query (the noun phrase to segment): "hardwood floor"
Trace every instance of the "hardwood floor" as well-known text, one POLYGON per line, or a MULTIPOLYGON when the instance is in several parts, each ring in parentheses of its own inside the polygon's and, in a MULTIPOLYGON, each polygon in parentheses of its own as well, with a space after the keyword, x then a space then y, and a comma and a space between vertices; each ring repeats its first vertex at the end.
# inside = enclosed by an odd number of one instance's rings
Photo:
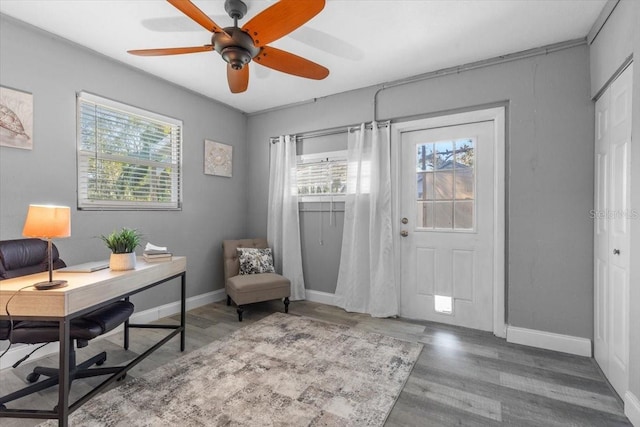
MULTIPOLYGON (((392 426, 632 426, 624 415, 622 403, 613 392, 592 359, 507 343, 489 333, 439 324, 401 319, 376 319, 365 315, 349 313, 335 307, 311 302, 291 302, 290 313, 333 322, 353 325, 363 329, 399 338, 423 343, 424 348, 386 423, 392 426)), ((228 307, 223 301, 189 311, 187 317, 187 353, 266 316, 274 311, 282 311, 282 303, 276 302, 255 304, 246 309, 243 323, 238 323, 235 307, 228 307)), ((107 365, 121 363, 142 352, 165 332, 145 329, 132 331, 131 347, 127 352, 121 348, 122 332, 92 341, 89 346, 78 351, 78 360, 83 360, 102 350, 108 350, 107 365)), ((35 365, 56 366, 57 358, 52 356, 0 371, 0 395, 24 385, 23 379, 35 365)), ((139 376, 180 356, 178 338, 175 338, 130 371, 128 378, 139 376)), ((57 389, 53 388, 13 403, 9 407, 55 406, 57 389)), ((79 397, 100 379, 75 380, 72 387, 72 399, 79 397)), ((38 425, 38 420, 0 419, 2 427, 38 425)), ((178 322, 177 316, 162 321, 178 322)))

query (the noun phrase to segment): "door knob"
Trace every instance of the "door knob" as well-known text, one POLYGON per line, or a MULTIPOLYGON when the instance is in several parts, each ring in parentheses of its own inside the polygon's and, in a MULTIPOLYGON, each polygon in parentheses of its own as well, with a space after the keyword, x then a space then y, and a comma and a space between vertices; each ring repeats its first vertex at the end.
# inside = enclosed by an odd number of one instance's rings
POLYGON ((618 249, 614 249, 613 252, 614 255, 620 255, 620 250, 618 249))
POLYGON ((400 234, 401 234, 402 237, 407 237, 409 233, 408 232, 407 230, 401 230, 400 234))
POLYGON ((402 224, 406 224, 408 223, 408 219, 405 217, 404 216, 401 220, 402 224))

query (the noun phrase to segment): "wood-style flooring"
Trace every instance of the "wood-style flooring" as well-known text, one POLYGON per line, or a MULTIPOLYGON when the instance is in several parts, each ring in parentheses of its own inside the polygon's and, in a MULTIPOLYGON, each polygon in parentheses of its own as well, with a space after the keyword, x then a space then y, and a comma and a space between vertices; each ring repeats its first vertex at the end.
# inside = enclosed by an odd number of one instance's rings
MULTIPOLYGON (((624 415, 621 401, 608 384, 593 359, 507 343, 489 333, 427 322, 398 319, 376 319, 366 315, 348 313, 336 307, 304 301, 290 303, 290 313, 349 325, 402 339, 423 343, 424 348, 387 421, 387 426, 623 426, 632 426, 624 415)), ((282 311, 282 302, 260 303, 247 307, 242 324, 238 322, 235 307, 229 307, 222 301, 189 311, 187 317, 187 352, 192 351, 276 311, 282 311)), ((102 350, 108 351, 107 364, 119 364, 144 351, 166 332, 155 330, 132 330, 131 345, 128 351, 122 350, 122 332, 92 341, 88 347, 78 350, 78 360, 83 360, 102 350)), ((0 371, 0 395, 24 386, 24 378, 35 365, 57 366, 56 355, 0 371)), ((180 356, 177 336, 129 372, 128 378, 139 376, 180 356)), ((56 405, 57 391, 56 387, 14 403, 8 407, 39 407, 45 409, 56 405)), ((71 399, 77 398, 101 380, 93 378, 73 382, 71 399)), ((3 418, 0 423, 4 427, 36 425, 41 421, 3 418)), ((178 316, 173 316, 163 322, 177 322, 178 316)))

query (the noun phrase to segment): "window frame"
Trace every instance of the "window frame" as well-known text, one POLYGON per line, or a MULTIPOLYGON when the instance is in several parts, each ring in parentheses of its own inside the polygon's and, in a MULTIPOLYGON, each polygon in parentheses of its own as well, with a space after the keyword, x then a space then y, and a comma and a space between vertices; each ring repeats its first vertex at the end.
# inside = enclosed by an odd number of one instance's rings
POLYGON ((183 197, 183 157, 182 153, 183 139, 183 121, 178 119, 86 92, 82 91, 76 94, 76 163, 77 185, 77 210, 141 211, 182 211, 183 197), (99 153, 98 144, 95 142, 95 150, 88 150, 83 148, 82 122, 83 107, 91 105, 126 114, 145 121, 170 127, 171 158, 169 162, 160 162, 128 156, 116 156, 105 153, 99 153), (136 200, 115 200, 89 199, 89 162, 91 158, 118 161, 129 160, 138 166, 152 166, 165 165, 172 168, 171 179, 171 200, 167 202, 158 201, 152 202, 136 200))
MULTIPOLYGON (((298 172, 298 166, 313 163, 334 162, 338 161, 343 162, 348 169, 348 157, 347 159, 348 150, 344 150, 340 150, 314 153, 298 155, 296 157, 296 175, 298 172)), ((345 193, 327 193, 303 194, 297 193, 298 201, 300 203, 315 203, 338 202, 345 202, 347 192, 346 187, 346 180, 348 176, 348 171, 345 175, 345 193)))

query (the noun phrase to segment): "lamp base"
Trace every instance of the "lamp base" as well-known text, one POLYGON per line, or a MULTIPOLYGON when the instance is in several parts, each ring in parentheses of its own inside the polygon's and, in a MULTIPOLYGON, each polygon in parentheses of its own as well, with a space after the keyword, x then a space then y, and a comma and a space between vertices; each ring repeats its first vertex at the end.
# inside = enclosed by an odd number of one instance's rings
POLYGON ((54 280, 56 281, 51 281, 39 282, 33 285, 38 290, 42 290, 53 289, 57 288, 66 287, 68 282, 65 280, 54 280))

